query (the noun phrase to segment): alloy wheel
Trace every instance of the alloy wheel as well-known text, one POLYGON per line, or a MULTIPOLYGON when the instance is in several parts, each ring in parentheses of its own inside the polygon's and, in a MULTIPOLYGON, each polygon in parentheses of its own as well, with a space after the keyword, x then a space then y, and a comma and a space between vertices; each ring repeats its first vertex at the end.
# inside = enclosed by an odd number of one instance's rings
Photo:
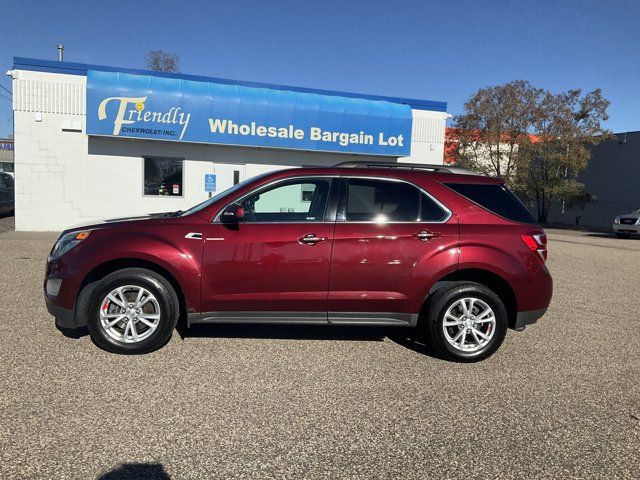
POLYGON ((108 335, 115 340, 122 343, 135 343, 140 342, 151 336, 160 324, 161 312, 158 300, 149 290, 137 285, 125 285, 114 289, 101 301, 99 312, 101 326, 108 335))
POLYGON ((450 345, 457 350, 467 353, 473 353, 482 350, 493 338, 496 328, 496 319, 492 308, 483 300, 473 297, 467 297, 457 300, 449 306, 444 315, 442 326, 445 338, 450 345))

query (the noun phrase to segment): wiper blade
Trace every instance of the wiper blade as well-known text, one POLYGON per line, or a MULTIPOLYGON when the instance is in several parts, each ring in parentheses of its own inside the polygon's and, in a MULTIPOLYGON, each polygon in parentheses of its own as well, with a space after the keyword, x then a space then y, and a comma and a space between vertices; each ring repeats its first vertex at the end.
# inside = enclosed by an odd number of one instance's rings
POLYGON ((184 212, 181 210, 176 210, 178 211, 170 212, 169 212, 164 215, 165 218, 170 217, 175 217, 179 216, 184 212))

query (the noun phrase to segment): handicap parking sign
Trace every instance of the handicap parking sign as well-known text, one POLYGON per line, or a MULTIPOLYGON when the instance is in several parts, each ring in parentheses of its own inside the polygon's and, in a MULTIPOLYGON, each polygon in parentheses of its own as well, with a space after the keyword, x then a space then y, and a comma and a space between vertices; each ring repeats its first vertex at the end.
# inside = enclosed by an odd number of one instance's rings
POLYGON ((216 190, 216 174, 205 174, 205 191, 208 192, 215 192, 216 190))

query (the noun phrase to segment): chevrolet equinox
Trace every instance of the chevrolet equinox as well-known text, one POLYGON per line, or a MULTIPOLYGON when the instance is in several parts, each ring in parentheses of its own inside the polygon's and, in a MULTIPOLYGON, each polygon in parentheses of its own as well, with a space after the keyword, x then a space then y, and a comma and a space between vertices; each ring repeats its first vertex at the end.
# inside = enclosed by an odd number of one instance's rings
POLYGON ((364 325, 410 327, 443 356, 457 361, 476 361, 492 355, 502 343, 508 328, 519 330, 543 316, 552 296, 552 280, 546 266, 547 236, 524 206, 498 179, 477 175, 456 167, 414 164, 351 162, 328 168, 296 168, 266 174, 246 180, 186 211, 112 220, 71 228, 61 233, 48 258, 44 286, 47 308, 62 328, 87 327, 95 344, 109 351, 128 354, 149 352, 166 344, 180 318, 188 325, 208 323, 254 323, 364 325))

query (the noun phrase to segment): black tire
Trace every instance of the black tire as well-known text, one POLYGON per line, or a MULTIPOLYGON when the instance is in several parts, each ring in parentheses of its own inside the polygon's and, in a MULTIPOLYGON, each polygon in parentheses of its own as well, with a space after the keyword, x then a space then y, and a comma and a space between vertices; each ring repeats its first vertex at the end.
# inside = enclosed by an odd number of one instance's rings
POLYGON ((170 338, 178 320, 180 310, 178 297, 170 283, 158 273, 143 268, 126 268, 109 274, 94 284, 89 296, 85 313, 89 332, 92 339, 98 346, 110 352, 124 354, 142 354, 151 352, 163 346, 170 338), (140 286, 152 293, 157 301, 160 308, 160 314, 159 323, 155 330, 146 338, 135 343, 125 343, 112 338, 101 325, 100 314, 101 303, 106 296, 115 289, 124 285, 140 286))
POLYGON ((504 304, 496 293, 483 285, 472 282, 459 282, 439 289, 428 300, 427 307, 421 322, 426 342, 445 358, 460 362, 476 362, 488 358, 499 348, 503 341, 507 330, 507 313, 504 304), (449 307, 459 300, 466 297, 471 297, 479 299, 487 304, 493 310, 495 319, 495 329, 491 338, 482 348, 474 352, 464 352, 452 346, 446 339, 442 324, 446 313, 449 307))

